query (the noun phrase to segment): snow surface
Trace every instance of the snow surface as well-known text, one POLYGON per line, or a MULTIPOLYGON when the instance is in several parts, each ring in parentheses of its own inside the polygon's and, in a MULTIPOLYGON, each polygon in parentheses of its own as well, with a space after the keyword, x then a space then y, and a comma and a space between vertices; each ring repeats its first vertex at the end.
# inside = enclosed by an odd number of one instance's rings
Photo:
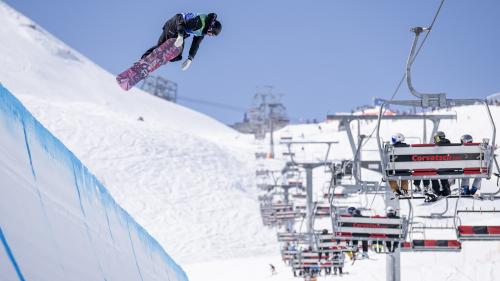
POLYGON ((33 118, 31 114, 4 88, 0 85, 0 184, 0 238, 1 242, 0 259, 0 281, 27 280, 164 280, 187 281, 187 277, 183 270, 176 264, 157 242, 120 207, 114 201, 107 191, 76 157, 33 118))
MULTIPOLYGON (((116 84, 113 76, 53 37, 46 31, 4 4, 0 4, 0 35, 9 39, 7 44, 0 44, 0 62, 4 67, 0 71, 0 79, 47 128, 72 150, 109 189, 114 198, 183 266, 191 280, 292 280, 291 271, 278 260, 279 249, 274 230, 262 226, 257 199, 259 192, 256 188, 255 169, 263 165, 272 169, 281 169, 285 159, 279 156, 286 148, 279 145, 276 149, 277 160, 256 163, 253 152, 266 149, 262 143, 254 142, 251 137, 239 134, 207 116, 148 95, 135 88, 126 94, 116 84), (276 265, 279 273, 270 277, 269 263, 276 265), (18 50, 25 50, 20 59, 18 50), (139 116, 144 118, 144 122, 136 121, 139 116)), ((500 246, 498 242, 465 242, 461 253, 436 253, 402 254, 402 280, 499 280, 500 246)), ((345 132, 338 132, 336 122, 289 126, 279 131, 275 136, 293 136, 295 140, 336 140, 340 143, 333 146, 332 159, 348 159, 353 157, 345 132)), ((464 133, 469 133, 478 140, 484 137, 491 138, 483 109, 477 106, 454 108, 451 113, 457 113, 457 121, 442 121, 441 128, 455 141, 464 133)), ((385 280, 385 256, 372 254, 373 260, 356 261, 354 266, 347 265, 345 279, 358 279, 385 280)), ((401 132, 414 142, 419 141, 422 129, 422 121, 385 122, 380 135, 388 137, 393 133, 401 132)), ((327 177, 319 167, 314 173, 315 195, 321 194, 327 177)), ((364 148, 363 159, 378 159, 375 142, 371 140, 364 148)), ((324 157, 321 146, 306 154, 305 158, 316 159, 324 157)), ((373 130, 374 122, 360 122, 362 134, 370 134, 373 130)), ((360 196, 353 204, 364 206, 373 199, 360 196)), ((364 170, 362 175, 378 181, 381 175, 364 170)), ((384 211, 380 200, 375 200, 372 206, 376 212, 384 211)), ((492 110, 495 120, 500 120, 500 110, 497 106, 492 110)), ((494 190, 495 184, 491 181, 484 184, 484 190, 494 190)), ((493 224, 499 224, 499 217, 487 220, 493 224)), ((443 207, 441 202, 430 208, 438 209, 443 207)), ((323 228, 328 222, 317 222, 323 228)), ((352 127, 355 133, 357 126, 353 122, 352 127)), ((431 122, 427 126, 430 134, 431 122)), ((311 150, 306 146, 304 152, 311 150)))

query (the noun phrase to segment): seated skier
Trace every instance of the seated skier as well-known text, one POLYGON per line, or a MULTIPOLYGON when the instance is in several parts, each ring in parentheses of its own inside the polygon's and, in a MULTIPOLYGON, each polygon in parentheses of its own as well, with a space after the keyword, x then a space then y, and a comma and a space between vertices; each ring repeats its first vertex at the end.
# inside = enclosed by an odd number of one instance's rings
MULTIPOLYGON (((480 189, 481 185, 481 178, 474 178, 472 185, 472 187, 470 187, 470 178, 463 178, 461 182, 461 195, 475 195, 478 189, 480 189)), ((473 139, 471 135, 467 134, 466 134, 461 137, 461 143, 463 144, 472 143, 473 139)))
MULTIPOLYGON (((388 206, 386 209, 386 214, 388 218, 399 218, 396 211, 392 206, 388 206)), ((400 242, 394 241, 395 242, 387 241, 386 242, 386 246, 388 251, 390 252, 394 252, 397 247, 398 247, 399 243, 400 242)), ((395 238, 398 237, 396 234, 395 236, 391 238, 395 238)), ((397 227, 396 225, 395 227, 397 227)))
POLYGON ((140 58, 144 58, 168 39, 176 38, 174 45, 182 48, 180 55, 169 61, 178 61, 182 59, 182 51, 184 48, 184 40, 192 34, 194 37, 189 52, 189 56, 182 64, 182 70, 187 70, 192 62, 198 50, 199 46, 205 35, 212 36, 217 36, 221 31, 222 27, 221 23, 217 20, 217 14, 213 13, 205 14, 180 13, 177 14, 167 21, 163 27, 163 31, 156 45, 147 50, 140 58))
MULTIPOLYGON (((389 184, 393 192, 397 195, 407 195, 408 193, 408 182, 409 181, 405 180, 400 181, 400 185, 399 187, 398 181, 389 180, 389 184)), ((391 142, 394 147, 405 147, 410 146, 404 142, 405 138, 403 134, 399 133, 394 135, 391 138, 391 142)))
MULTIPOLYGON (((368 253, 368 241, 366 240, 362 240, 362 257, 367 258, 369 258, 368 253)), ((359 209, 355 209, 353 212, 352 216, 355 217, 363 217, 360 210, 359 209)), ((353 240, 352 242, 357 248, 358 242, 357 240, 353 240)), ((365 234, 357 234, 360 236, 365 236, 365 234)))
MULTIPOLYGON (((444 196, 442 197, 448 196, 451 194, 451 190, 449 181, 445 179, 440 179, 442 180, 431 180, 432 186, 433 191, 436 196, 434 197, 430 197, 425 201, 428 202, 433 202, 437 200, 437 196, 444 196)), ((445 133, 441 131, 437 131, 433 138, 435 144, 439 146, 442 145, 449 145, 451 142, 446 138, 445 133)))

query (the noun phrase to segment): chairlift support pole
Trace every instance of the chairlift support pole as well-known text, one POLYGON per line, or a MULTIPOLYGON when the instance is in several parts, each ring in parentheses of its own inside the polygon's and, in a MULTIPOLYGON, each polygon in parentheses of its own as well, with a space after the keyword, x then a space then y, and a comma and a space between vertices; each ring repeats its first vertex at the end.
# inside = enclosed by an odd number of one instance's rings
MULTIPOLYGON (((400 259, 400 247, 396 247, 395 251, 387 254, 386 261, 386 281, 401 281, 401 272, 400 268, 401 264, 400 259)), ((386 208, 390 206, 397 210, 400 208, 399 199, 394 197, 391 188, 390 189, 386 182, 385 193, 385 202, 386 208), (391 198, 394 198, 392 201, 391 198)))

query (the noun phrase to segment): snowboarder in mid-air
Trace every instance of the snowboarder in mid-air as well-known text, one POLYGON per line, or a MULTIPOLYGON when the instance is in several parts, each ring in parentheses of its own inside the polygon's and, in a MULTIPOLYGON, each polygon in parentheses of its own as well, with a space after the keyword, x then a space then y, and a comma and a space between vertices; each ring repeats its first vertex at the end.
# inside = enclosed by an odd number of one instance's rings
POLYGON ((115 79, 122 89, 128 90, 145 78, 152 72, 169 61, 177 61, 182 59, 182 53, 184 46, 184 40, 192 34, 194 37, 189 52, 189 56, 182 64, 182 70, 187 70, 191 64, 205 35, 212 36, 216 36, 221 32, 222 26, 215 13, 201 14, 185 13, 187 14, 177 14, 165 23, 162 33, 157 44, 146 51, 142 56, 140 60, 134 63, 134 65, 118 75, 115 79))
POLYGON ((148 55, 155 49, 164 43, 167 39, 176 38, 174 46, 181 49, 180 55, 170 60, 171 62, 182 60, 182 51, 184 47, 185 39, 193 34, 193 38, 188 57, 182 64, 182 70, 187 70, 190 66, 199 48, 199 46, 205 35, 212 36, 217 36, 221 31, 222 27, 221 23, 217 20, 217 14, 213 13, 205 14, 179 13, 174 16, 165 23, 163 27, 163 31, 159 39, 157 44, 146 51, 141 58, 144 58, 148 55))

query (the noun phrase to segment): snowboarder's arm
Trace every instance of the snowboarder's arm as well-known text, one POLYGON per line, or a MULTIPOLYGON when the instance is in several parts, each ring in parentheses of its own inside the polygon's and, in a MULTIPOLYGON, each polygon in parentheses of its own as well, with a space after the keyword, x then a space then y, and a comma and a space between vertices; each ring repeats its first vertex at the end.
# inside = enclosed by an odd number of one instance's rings
POLYGON ((199 48, 199 46, 204 37, 202 36, 194 36, 193 39, 189 52, 189 59, 193 60, 199 48))

